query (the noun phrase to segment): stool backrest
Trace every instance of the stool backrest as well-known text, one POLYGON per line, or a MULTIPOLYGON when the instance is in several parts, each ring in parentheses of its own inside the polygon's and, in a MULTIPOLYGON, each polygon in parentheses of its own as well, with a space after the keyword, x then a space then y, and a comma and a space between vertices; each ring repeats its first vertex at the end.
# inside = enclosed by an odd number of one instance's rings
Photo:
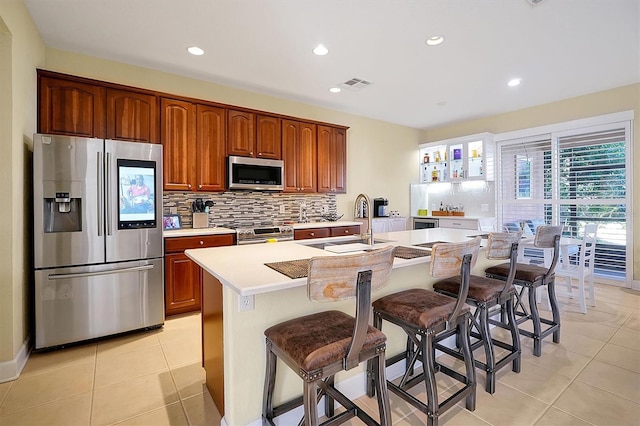
POLYGON ((552 225, 538 225, 534 241, 534 246, 541 248, 553 248, 553 254, 552 261, 544 277, 545 283, 548 283, 550 279, 554 276, 554 272, 559 258, 560 246, 560 241, 563 229, 563 225, 556 226, 552 225))
POLYGON ((522 231, 507 233, 509 232, 493 232, 488 234, 488 241, 486 249, 486 255, 487 259, 498 260, 510 259, 512 250, 512 244, 519 243, 522 235, 522 231))
POLYGON ((515 278, 517 265, 517 256, 518 244, 522 236, 522 231, 510 233, 505 232, 501 233, 490 233, 488 236, 488 242, 486 250, 486 257, 491 260, 510 259, 510 264, 509 273, 499 296, 502 301, 506 297, 510 297, 509 291, 513 284, 515 278))
POLYGON ((310 300, 317 302, 329 302, 355 298, 359 272, 372 270, 371 283, 371 293, 387 286, 393 263, 395 247, 390 246, 385 248, 361 254, 337 256, 329 256, 315 257, 310 259, 307 283, 307 293, 310 300))
POLYGON ((468 241, 457 243, 437 243, 432 246, 432 250, 430 266, 430 274, 434 277, 439 278, 450 277, 460 275, 461 271, 461 266, 465 254, 472 254, 470 268, 474 269, 477 260, 481 239, 480 235, 468 241))

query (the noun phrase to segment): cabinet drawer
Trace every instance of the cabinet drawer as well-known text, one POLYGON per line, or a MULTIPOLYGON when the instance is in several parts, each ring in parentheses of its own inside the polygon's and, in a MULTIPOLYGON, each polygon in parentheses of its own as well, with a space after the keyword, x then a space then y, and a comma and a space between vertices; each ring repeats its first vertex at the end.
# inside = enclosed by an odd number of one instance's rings
POLYGON ((182 252, 185 250, 190 249, 212 247, 227 246, 235 244, 235 234, 224 234, 222 235, 213 235, 201 236, 165 238, 165 252, 168 253, 182 252))
POLYGON ((477 220, 467 220, 445 219, 439 219, 439 226, 445 228, 452 228, 463 229, 478 230, 478 225, 477 220))
POLYGON ((358 225, 353 225, 349 226, 345 226, 331 227, 330 230, 330 236, 334 237, 335 236, 342 236, 355 235, 360 234, 360 226, 358 225))
POLYGON ((306 229, 302 229, 294 230, 294 239, 297 240, 303 239, 322 238, 331 236, 330 229, 328 228, 310 228, 306 229))

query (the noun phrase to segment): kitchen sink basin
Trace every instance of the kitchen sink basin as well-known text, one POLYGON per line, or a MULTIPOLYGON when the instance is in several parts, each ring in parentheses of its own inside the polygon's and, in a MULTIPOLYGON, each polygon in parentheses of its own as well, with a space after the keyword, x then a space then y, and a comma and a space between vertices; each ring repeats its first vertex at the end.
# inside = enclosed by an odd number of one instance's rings
POLYGON ((327 241, 315 243, 299 243, 299 244, 315 248, 328 250, 337 252, 358 251, 375 248, 375 245, 389 242, 389 240, 377 239, 374 238, 374 246, 368 245, 366 239, 356 238, 358 239, 353 239, 334 241, 327 241))

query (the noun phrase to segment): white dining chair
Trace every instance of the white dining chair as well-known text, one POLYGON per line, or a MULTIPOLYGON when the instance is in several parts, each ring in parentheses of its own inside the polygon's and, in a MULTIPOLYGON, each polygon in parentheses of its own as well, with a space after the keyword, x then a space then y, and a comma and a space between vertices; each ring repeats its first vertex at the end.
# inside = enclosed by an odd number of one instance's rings
POLYGON ((493 218, 479 218, 478 221, 478 225, 479 231, 493 232, 496 231, 496 220, 493 218))
POLYGON ((576 280, 581 313, 587 313, 585 287, 585 282, 588 277, 588 287, 590 302, 591 306, 596 307, 593 281, 594 277, 594 271, 595 249, 598 226, 597 224, 587 224, 585 227, 584 236, 579 250, 578 261, 576 264, 559 264, 556 268, 556 289, 557 295, 567 295, 573 298, 573 291, 574 286, 572 280, 576 280), (566 289, 564 291, 560 290, 562 286, 566 289))

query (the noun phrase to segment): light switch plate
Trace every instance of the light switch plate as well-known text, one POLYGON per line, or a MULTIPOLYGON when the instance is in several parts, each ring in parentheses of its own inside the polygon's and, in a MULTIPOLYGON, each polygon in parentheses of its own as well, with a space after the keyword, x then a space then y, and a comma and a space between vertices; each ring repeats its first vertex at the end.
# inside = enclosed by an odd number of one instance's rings
POLYGON ((285 205, 284 204, 280 205, 280 207, 279 212, 281 213, 285 213, 285 205))

